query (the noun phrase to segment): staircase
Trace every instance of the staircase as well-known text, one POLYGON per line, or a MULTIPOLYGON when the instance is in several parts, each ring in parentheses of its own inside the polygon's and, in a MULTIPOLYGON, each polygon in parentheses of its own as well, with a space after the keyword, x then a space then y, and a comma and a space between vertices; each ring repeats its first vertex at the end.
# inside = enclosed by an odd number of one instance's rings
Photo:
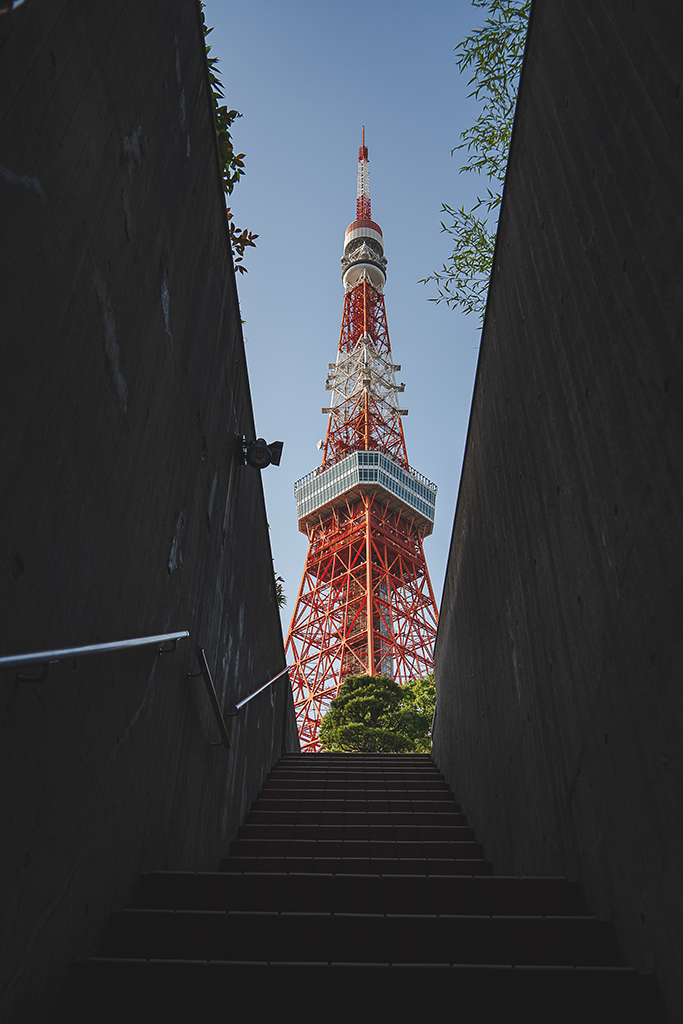
POLYGON ((285 754, 271 774, 217 873, 157 872, 141 878, 134 908, 114 915, 102 955, 74 968, 66 1021, 132 1022, 168 1019, 198 1021, 248 1014, 257 1020, 289 1011, 323 1018, 406 1019, 437 1010, 464 1024, 499 1022, 511 1014, 526 1022, 600 1024, 661 1021, 653 979, 621 966, 610 926, 584 913, 576 884, 561 878, 496 877, 436 767, 427 755, 285 754))

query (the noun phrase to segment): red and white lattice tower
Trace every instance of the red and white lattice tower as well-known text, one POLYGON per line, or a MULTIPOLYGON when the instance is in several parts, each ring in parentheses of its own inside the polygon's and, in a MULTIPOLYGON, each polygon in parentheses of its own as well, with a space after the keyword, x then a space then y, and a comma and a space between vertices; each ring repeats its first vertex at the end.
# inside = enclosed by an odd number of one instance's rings
POLYGON ((400 683, 431 673, 438 614, 423 550, 423 538, 432 533, 437 487, 409 466, 401 418, 407 414, 397 399, 405 385, 397 383, 386 320, 383 292, 386 276, 382 229, 371 219, 368 156, 363 128, 363 145, 359 148, 357 218, 346 230, 342 263, 344 306, 336 363, 330 363, 326 389, 332 392, 327 431, 321 466, 294 484, 299 527, 309 537, 309 549, 286 643, 301 745, 303 751, 317 751, 320 721, 346 676, 360 674, 385 674, 400 683))

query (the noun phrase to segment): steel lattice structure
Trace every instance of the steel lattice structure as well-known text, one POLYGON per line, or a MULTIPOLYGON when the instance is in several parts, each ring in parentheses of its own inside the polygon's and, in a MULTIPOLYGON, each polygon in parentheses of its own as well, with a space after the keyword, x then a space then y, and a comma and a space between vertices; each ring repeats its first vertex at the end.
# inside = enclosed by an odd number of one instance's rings
POLYGON ((357 219, 346 229, 342 269, 345 297, 336 363, 330 363, 326 388, 333 393, 330 406, 322 410, 329 416, 321 466, 295 484, 299 529, 309 536, 309 549, 286 643, 302 750, 318 751, 318 732, 322 717, 347 675, 383 673, 402 683, 433 671, 433 651, 438 615, 423 549, 423 538, 432 532, 437 487, 409 466, 402 422, 408 410, 400 407, 398 397, 405 387, 394 376, 401 366, 393 363, 383 295, 386 274, 382 230, 371 218, 368 158, 364 134, 359 153, 357 219))

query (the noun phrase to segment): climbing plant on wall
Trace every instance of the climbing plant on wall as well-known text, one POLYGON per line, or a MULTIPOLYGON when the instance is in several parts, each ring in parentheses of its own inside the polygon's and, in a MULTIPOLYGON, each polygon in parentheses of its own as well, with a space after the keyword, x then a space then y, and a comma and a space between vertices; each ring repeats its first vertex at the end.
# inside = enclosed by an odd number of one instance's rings
MULTIPOLYGON (((235 109, 229 109, 224 101, 224 87, 218 75, 218 58, 210 56, 211 46, 205 42, 207 62, 214 106, 215 121, 224 192, 231 195, 235 185, 245 173, 244 162, 245 153, 236 153, 230 129, 233 123, 243 115, 235 109)), ((243 259, 246 248, 255 246, 255 240, 259 235, 249 230, 236 228, 231 210, 228 206, 227 214, 234 259, 235 270, 241 273, 247 272, 243 259)), ((205 39, 214 30, 207 26, 202 6, 201 15, 205 39)))

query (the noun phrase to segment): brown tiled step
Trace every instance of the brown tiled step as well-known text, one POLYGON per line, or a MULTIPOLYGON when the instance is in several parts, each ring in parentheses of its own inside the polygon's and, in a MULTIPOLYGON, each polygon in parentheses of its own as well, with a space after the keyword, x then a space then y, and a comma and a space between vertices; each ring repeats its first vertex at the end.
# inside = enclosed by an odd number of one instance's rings
POLYGON ((471 841, 411 841, 363 840, 285 839, 238 839, 230 844, 230 855, 245 857, 283 856, 347 857, 373 857, 436 858, 483 858, 482 845, 471 841))
POLYGON ((281 755, 278 764, 289 762, 300 764, 345 763, 351 762, 364 763, 369 765, 382 763, 397 764, 405 763, 435 768, 436 764, 428 752, 419 753, 405 752, 398 753, 386 752, 352 751, 324 751, 313 755, 302 753, 289 752, 281 755))
POLYGON ((596 1024, 617 1021, 622 1024, 661 1024, 665 1020, 657 1005, 657 995, 652 978, 624 968, 524 968, 429 965, 399 967, 382 964, 283 964, 156 961, 98 958, 75 967, 71 980, 71 1000, 67 1017, 69 1024, 117 1024, 145 1024, 159 1020, 225 1020, 227 1015, 258 1020, 280 1019, 284 1002, 327 1008, 333 999, 335 1019, 404 1020, 425 1016, 425 1005, 442 1007, 464 1024, 497 1024, 513 1015, 515 1008, 525 1024, 596 1024))
POLYGON ((330 811, 323 810, 313 811, 303 811, 259 810, 257 804, 257 809, 248 812, 246 824, 262 826, 279 825, 363 825, 367 827, 371 825, 407 825, 441 827, 467 827, 467 819, 464 814, 459 814, 455 811, 330 811))
POLYGON ((340 777, 351 775, 385 777, 418 777, 443 779, 443 774, 434 764, 419 766, 407 762, 401 763, 381 762, 364 764, 360 762, 317 763, 310 758, 300 764, 280 762, 271 769, 271 774, 287 773, 304 775, 325 774, 336 775, 340 777))
POLYGON ((406 758, 393 760, 389 758, 381 758, 373 760, 361 759, 355 761, 351 758, 343 759, 330 759, 310 757, 301 757, 295 761, 283 758, 270 770, 274 772, 281 771, 318 772, 331 771, 341 772, 352 771, 362 772, 367 774, 375 772, 409 772, 426 775, 434 773, 441 775, 440 770, 433 761, 422 762, 406 758))
POLYGON ((313 766, 307 767, 287 765, 278 765, 270 770, 268 777, 287 776, 293 778, 333 778, 342 779, 399 780, 404 779, 430 781, 440 781, 444 779, 443 773, 434 768, 424 769, 405 766, 355 766, 350 764, 342 766, 313 766))
POLYGON ((450 792, 445 782, 433 781, 427 782, 416 780, 365 780, 357 779, 351 780, 318 778, 307 780, 288 777, 271 778, 266 781, 262 793, 268 794, 286 789, 296 793, 326 792, 337 793, 343 791, 352 794, 374 794, 385 797, 389 794, 405 794, 404 798, 408 799, 412 795, 417 794, 426 799, 431 793, 442 798, 450 792))
POLYGON ((339 782, 344 784, 354 782, 359 782, 365 785, 392 783, 400 783, 426 785, 434 785, 444 781, 440 773, 425 773, 417 771, 365 771, 361 769, 335 770, 312 770, 308 771, 284 768, 273 770, 268 777, 268 782, 285 779, 301 784, 318 781, 326 783, 331 782, 339 782))
POLYGON ((412 915, 241 911, 183 911, 138 909, 112 914, 102 955, 164 959, 342 961, 351 955, 355 962, 375 962, 379 949, 386 963, 417 963, 618 966, 618 953, 610 925, 588 917, 412 915))
POLYGON ((434 767, 435 763, 430 754, 425 752, 406 753, 352 751, 335 751, 327 752, 323 751, 314 755, 290 752, 282 755, 279 764, 291 761, 296 763, 312 761, 319 763, 326 761, 339 762, 349 761, 374 763, 385 762, 392 764, 398 763, 423 764, 434 767))
POLYGON ((282 757, 273 770, 288 768, 307 771, 316 770, 344 770, 349 768, 367 771, 395 771, 399 770, 418 771, 425 773, 440 771, 428 755, 423 757, 412 755, 405 756, 348 754, 335 756, 322 754, 316 757, 291 755, 282 757))
POLYGON ((426 813, 442 815, 461 814, 460 807, 450 798, 443 798, 424 800, 420 797, 409 799, 378 797, 365 798, 356 796, 345 799, 337 795, 313 798, 304 792, 294 798, 285 795, 269 796, 260 796, 253 805, 253 813, 277 812, 282 813, 297 812, 352 813, 387 813, 393 815, 403 813, 426 813))
POLYGON ((360 857, 327 857, 311 856, 247 857, 232 855, 221 862, 221 870, 232 872, 267 872, 329 874, 414 875, 492 875, 492 865, 480 858, 445 859, 417 857, 411 858, 387 857, 380 858, 360 857))
POLYGON ((387 913, 421 913, 577 916, 584 911, 577 883, 561 878, 527 878, 492 876, 400 876, 214 872, 204 873, 166 871, 143 875, 136 890, 135 907, 155 909, 308 911, 387 913))
POLYGON ((456 825, 380 823, 366 824, 323 824, 298 822, 294 824, 244 824, 238 831, 238 841, 258 840, 269 841, 295 840, 299 841, 310 840, 317 842, 338 841, 347 842, 475 842, 474 832, 470 827, 456 825))

